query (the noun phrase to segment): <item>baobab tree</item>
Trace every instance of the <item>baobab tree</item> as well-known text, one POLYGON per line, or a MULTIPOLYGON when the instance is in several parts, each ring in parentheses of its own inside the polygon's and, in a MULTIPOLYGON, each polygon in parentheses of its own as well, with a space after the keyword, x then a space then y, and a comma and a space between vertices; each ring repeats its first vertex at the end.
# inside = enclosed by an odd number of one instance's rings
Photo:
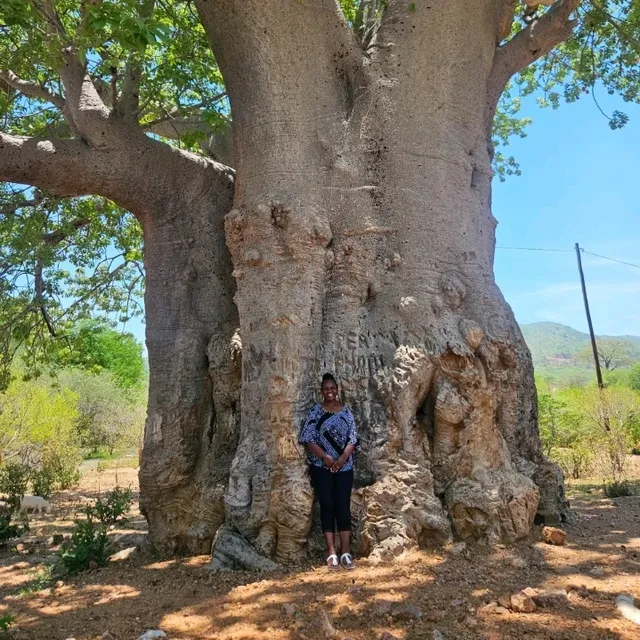
MULTIPOLYGON (((45 236, 56 247, 91 229, 92 216, 121 243, 119 223, 98 214, 72 215, 76 203, 97 202, 131 211, 143 231, 146 333, 151 378, 140 480, 142 505, 154 544, 168 551, 193 552, 213 551, 215 566, 265 567, 297 561, 306 553, 313 501, 296 435, 323 371, 333 371, 356 415, 362 441, 356 481, 357 538, 362 552, 385 558, 415 544, 439 543, 451 539, 514 540, 527 534, 537 513, 548 522, 560 521, 565 511, 561 473, 541 452, 531 358, 511 311, 494 281, 495 220, 491 214, 492 132, 505 136, 522 126, 505 91, 516 76, 524 93, 543 85, 550 103, 561 99, 549 87, 562 84, 570 101, 598 82, 635 100, 633 48, 639 13, 631 2, 563 0, 524 5, 514 0, 347 0, 195 0, 195 6, 176 0, 11 0, 1 8, 4 131, 0 135, 0 179, 7 182, 12 215, 56 197, 45 236), (226 123, 231 122, 233 145, 230 154, 226 123), (37 188, 16 194, 15 183, 37 188)), ((39 262, 30 309, 47 317, 46 273, 39 262)), ((126 246, 120 265, 137 261, 126 246)), ((613 114, 612 127, 625 123, 623 114, 613 114)))

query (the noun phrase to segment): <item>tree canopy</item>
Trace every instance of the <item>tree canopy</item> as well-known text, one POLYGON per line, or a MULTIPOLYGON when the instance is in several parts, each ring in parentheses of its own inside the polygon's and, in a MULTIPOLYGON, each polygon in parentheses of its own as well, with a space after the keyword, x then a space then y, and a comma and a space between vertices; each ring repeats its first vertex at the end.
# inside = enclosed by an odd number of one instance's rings
MULTIPOLYGON (((176 0, 4 0, 0 10, 0 132, 14 140, 82 141, 86 135, 79 131, 71 94, 78 78, 88 74, 98 109, 106 109, 111 117, 134 124, 150 138, 171 146, 229 162, 229 127, 231 115, 223 81, 193 3, 176 0)), ((8 385, 10 363, 19 349, 34 372, 41 360, 50 359, 77 319, 98 315, 118 323, 141 313, 140 299, 144 284, 140 228, 124 205, 95 194, 83 185, 81 177, 70 175, 71 188, 48 191, 10 181, 0 186, 0 335, 0 385, 8 385)), ((506 151, 511 136, 525 136, 530 118, 521 115, 521 99, 534 95, 541 106, 555 107, 590 95, 598 108, 598 92, 619 93, 625 101, 637 103, 640 95, 640 5, 632 0, 587 0, 575 3, 573 37, 523 69, 505 88, 494 121, 494 170, 500 178, 519 172, 517 162, 506 151)), ((343 13, 366 54, 375 46, 375 34, 386 0, 340 0, 343 13)), ((551 7, 512 1, 500 36, 506 44, 525 34, 551 7)), ((604 114, 611 129, 621 128, 627 120, 625 112, 604 114)))
MULTIPOLYGON (((640 360, 640 348, 630 340, 610 338, 600 338, 597 343, 597 350, 600 367, 607 371, 613 371, 619 368, 631 367, 640 360)), ((590 344, 581 348, 575 355, 576 360, 581 363, 589 366, 593 364, 593 352, 590 344)))

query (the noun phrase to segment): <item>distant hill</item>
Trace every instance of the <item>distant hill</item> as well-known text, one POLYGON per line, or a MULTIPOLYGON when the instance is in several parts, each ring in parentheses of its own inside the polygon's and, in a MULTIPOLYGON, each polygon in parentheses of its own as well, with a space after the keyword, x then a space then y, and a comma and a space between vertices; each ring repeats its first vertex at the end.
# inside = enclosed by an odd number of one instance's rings
MULTIPOLYGON (((575 359, 576 354, 590 343, 589 335, 562 324, 547 322, 520 325, 521 329, 532 355, 534 365, 537 370, 560 367, 567 367, 583 369, 591 368, 589 364, 583 363, 575 359)), ((595 336, 598 341, 616 340, 629 343, 629 352, 640 361, 640 336, 604 336, 595 336)))

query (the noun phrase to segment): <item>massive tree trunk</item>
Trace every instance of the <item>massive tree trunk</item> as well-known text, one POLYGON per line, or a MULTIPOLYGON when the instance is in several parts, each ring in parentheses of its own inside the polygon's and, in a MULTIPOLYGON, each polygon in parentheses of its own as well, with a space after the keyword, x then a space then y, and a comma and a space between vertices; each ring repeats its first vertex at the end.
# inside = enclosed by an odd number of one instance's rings
MULTIPOLYGON (((536 406, 531 359, 511 311, 497 288, 492 271, 496 222, 491 213, 491 121, 496 99, 508 78, 496 53, 504 2, 389 3, 372 58, 364 58, 332 1, 278 3, 201 1, 198 7, 229 91, 233 117, 235 185, 234 209, 226 216, 226 239, 233 261, 242 355, 241 427, 224 499, 226 525, 219 530, 214 547, 214 566, 252 566, 256 554, 285 563, 297 561, 306 553, 311 524, 312 495, 296 436, 324 371, 333 371, 357 416, 363 447, 357 466, 355 499, 359 550, 379 556, 393 555, 411 545, 439 543, 455 537, 492 541, 517 539, 527 534, 539 509, 548 521, 563 517, 562 474, 542 456, 536 423, 536 406)), ((205 423, 218 409, 210 405, 209 382, 194 384, 205 363, 180 346, 178 362, 189 362, 183 395, 176 384, 178 413, 166 417, 171 452, 164 458, 175 472, 165 484, 181 487, 167 509, 158 506, 148 481, 144 504, 155 503, 159 521, 150 520, 156 537, 171 518, 191 523, 181 529, 204 540, 223 518, 205 500, 218 504, 222 483, 212 492, 199 490, 202 478, 210 478, 205 423), (182 465, 172 462, 180 450, 182 465)), ((145 448, 146 474, 158 476, 158 453, 145 448)), ((153 442, 156 411, 152 400, 146 442, 153 442)), ((162 412, 167 415, 167 395, 162 391, 162 412)))
POLYGON ((388 0, 376 38, 364 53, 333 0, 197 0, 199 12, 225 80, 233 116, 234 179, 225 167, 148 139, 124 116, 105 107, 78 61, 64 65, 65 114, 82 141, 29 140, 0 134, 0 178, 45 186, 63 195, 102 194, 131 209, 141 221, 145 241, 147 336, 150 366, 150 397, 140 478, 143 507, 154 543, 167 551, 206 552, 213 539, 214 567, 267 568, 300 560, 307 552, 312 524, 312 495, 297 435, 325 371, 333 372, 355 414, 363 446, 357 464, 354 504, 358 549, 379 558, 394 555, 413 545, 439 544, 452 538, 509 541, 527 535, 537 513, 548 523, 565 517, 561 472, 541 454, 531 358, 512 313, 496 285, 493 273, 496 222, 491 213, 491 126, 498 99, 509 77, 570 35, 576 0, 563 0, 505 44, 517 4, 512 0, 434 0, 430 3, 388 0))

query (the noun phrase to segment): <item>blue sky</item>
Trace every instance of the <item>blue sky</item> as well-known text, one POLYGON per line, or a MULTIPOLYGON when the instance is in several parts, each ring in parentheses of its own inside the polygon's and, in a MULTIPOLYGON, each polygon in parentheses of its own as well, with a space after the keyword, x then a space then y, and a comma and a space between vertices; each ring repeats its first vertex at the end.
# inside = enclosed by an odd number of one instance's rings
MULTIPOLYGON (((574 104, 562 105, 558 110, 540 109, 533 104, 523 106, 523 114, 534 117, 526 138, 515 140, 506 150, 520 162, 522 176, 508 178, 505 183, 494 181, 493 212, 498 221, 497 246, 572 249, 576 242, 589 251, 640 265, 640 106, 623 103, 619 98, 607 96, 603 90, 597 99, 607 113, 619 108, 631 117, 624 129, 612 131, 589 95, 574 104)), ((520 251, 497 249, 495 267, 497 281, 520 323, 543 321, 559 322, 583 331, 587 329, 575 253, 520 251)), ((584 254, 583 262, 595 332, 599 334, 640 334, 640 270, 584 254)))

